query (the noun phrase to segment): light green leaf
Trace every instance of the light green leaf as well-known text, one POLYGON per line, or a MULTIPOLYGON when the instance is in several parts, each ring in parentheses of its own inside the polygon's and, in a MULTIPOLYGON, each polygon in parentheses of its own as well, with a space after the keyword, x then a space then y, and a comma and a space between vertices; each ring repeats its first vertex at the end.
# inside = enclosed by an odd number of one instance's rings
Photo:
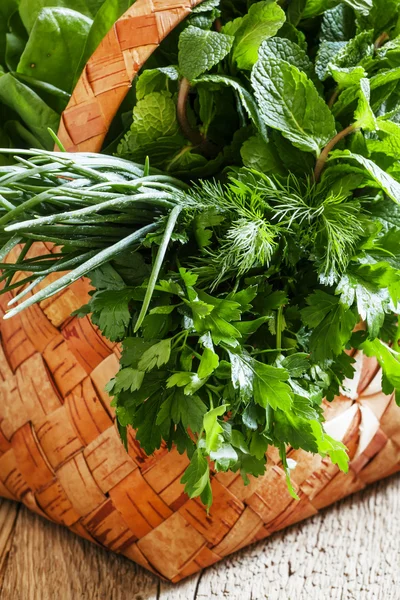
POLYGON ((154 92, 169 91, 168 86, 168 82, 177 82, 179 78, 179 73, 176 67, 171 66, 169 67, 161 67, 153 69, 145 69, 138 79, 136 85, 136 94, 137 100, 141 100, 149 94, 154 92))
POLYGON ((266 143, 260 135, 250 137, 244 144, 241 149, 241 155, 244 166, 261 172, 265 174, 275 174, 282 171, 282 164, 281 164, 274 144, 271 142, 266 143))
POLYGON ((231 49, 234 41, 233 37, 217 32, 204 30, 193 26, 189 26, 182 32, 179 42, 179 69, 182 75, 190 81, 194 80, 217 64, 227 56, 231 49))
POLYGON ((330 73, 331 75, 338 85, 338 88, 341 90, 355 85, 359 85, 362 78, 366 77, 366 72, 362 66, 343 68, 338 67, 333 65, 329 65, 330 73))
POLYGON ((150 141, 155 141, 159 138, 165 136, 173 136, 178 132, 179 128, 176 116, 176 105, 170 93, 168 91, 151 93, 137 103, 133 110, 133 123, 129 134, 132 144, 140 145, 148 143, 150 141))
POLYGON ((387 394, 392 393, 393 389, 400 390, 400 354, 388 346, 383 341, 376 339, 372 341, 368 339, 361 344, 360 348, 366 355, 377 359, 384 373, 385 377, 392 388, 384 390, 387 394))
POLYGON ((210 376, 217 368, 219 364, 219 359, 218 355, 209 348, 205 348, 203 352, 200 364, 198 370, 198 376, 200 379, 204 379, 210 376))
POLYGON ((368 150, 372 153, 381 153, 400 160, 400 124, 391 121, 381 117, 377 119, 379 139, 370 138, 366 140, 368 150))
POLYGON ((357 154, 351 153, 349 150, 343 151, 338 150, 331 153, 330 157, 333 159, 340 158, 344 158, 353 159, 363 166, 370 176, 385 192, 391 199, 397 203, 400 203, 400 183, 398 182, 371 160, 357 154))
POLYGON ((349 458, 346 446, 341 442, 334 439, 325 433, 321 425, 318 421, 312 420, 310 422, 316 441, 317 441, 318 451, 321 456, 329 456, 333 464, 336 464, 343 472, 347 473, 349 468, 349 458))
POLYGON ((399 279, 397 272, 386 263, 379 262, 371 265, 366 264, 353 267, 349 270, 339 283, 336 291, 341 294, 341 301, 349 307, 356 303, 358 312, 362 320, 366 321, 368 328, 369 337, 372 339, 377 337, 381 328, 383 325, 390 300, 388 288, 392 283, 397 284, 399 279))
POLYGON ((377 128, 377 122, 370 105, 370 84, 368 78, 362 78, 359 83, 360 87, 360 93, 358 105, 354 115, 355 119, 355 127, 360 128, 366 131, 375 131, 377 128))
POLYGON ((139 390, 143 382, 144 377, 145 373, 136 369, 131 368, 127 367, 120 370, 116 375, 114 384, 112 390, 114 394, 118 394, 120 392, 125 390, 129 390, 132 392, 139 390))
POLYGON ((287 370, 262 363, 256 360, 244 352, 240 353, 230 352, 230 356, 232 367, 232 380, 233 386, 240 391, 244 401, 250 400, 252 394, 255 402, 264 408, 270 406, 274 409, 279 408, 286 411, 291 409, 293 395, 290 386, 286 383, 289 378, 289 374, 287 370))
POLYGON ((251 6, 247 14, 241 20, 234 32, 235 38, 233 49, 233 59, 239 68, 245 70, 250 70, 258 59, 258 51, 262 42, 266 39, 275 35, 285 21, 285 14, 275 1, 269 0, 255 3, 251 6))
POLYGON ((336 133, 334 119, 324 100, 320 97, 312 81, 302 72, 295 67, 282 60, 275 60, 271 58, 267 60, 259 60, 252 71, 252 83, 261 113, 266 124, 281 131, 283 136, 290 140, 298 148, 307 152, 313 152, 317 157, 323 148, 336 133))
POLYGON ((196 449, 193 455, 189 466, 186 470, 180 482, 185 485, 185 493, 191 498, 193 498, 201 495, 209 483, 209 466, 200 449, 196 449))
POLYGON ((171 350, 171 339, 165 339, 152 346, 144 352, 138 366, 139 370, 148 372, 156 367, 160 368, 160 367, 168 362, 170 358, 171 350))
POLYGON ((227 405, 223 405, 211 410, 205 414, 204 419, 204 427, 206 435, 206 451, 209 453, 213 451, 217 451, 219 447, 222 436, 223 429, 221 425, 218 420, 218 417, 222 416, 226 413, 227 405))
POLYGON ((29 33, 31 31, 39 14, 43 9, 48 8, 70 9, 88 17, 94 17, 104 0, 19 0, 19 12, 25 27, 29 33))

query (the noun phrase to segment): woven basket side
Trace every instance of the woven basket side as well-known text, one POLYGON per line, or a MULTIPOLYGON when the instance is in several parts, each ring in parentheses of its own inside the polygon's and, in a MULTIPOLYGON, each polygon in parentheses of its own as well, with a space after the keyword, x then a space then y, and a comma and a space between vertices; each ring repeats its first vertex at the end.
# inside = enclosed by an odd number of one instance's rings
POLYGON ((70 101, 61 118, 58 136, 68 151, 78 151, 97 152, 101 150, 102 145, 113 119, 130 88, 132 81, 145 62, 160 43, 202 0, 136 0, 132 7, 118 20, 89 60, 77 84, 70 101))
MULTIPOLYGON (((115 424, 115 415, 103 387, 118 369, 119 346, 106 341, 87 317, 80 319, 69 315, 88 298, 89 284, 81 280, 56 296, 28 309, 10 320, 0 322, 2 347, 0 357, 0 495, 23 502, 31 510, 110 550, 120 553, 168 580, 176 582, 216 562, 225 556, 280 529, 315 514, 322 508, 400 469, 400 411, 393 397, 383 395, 380 388, 381 374, 375 361, 357 354, 357 375, 352 383, 352 399, 342 397, 325 406, 328 433, 347 444, 351 458, 350 473, 344 474, 328 460, 299 450, 288 449, 288 456, 297 462, 291 476, 300 501, 293 500, 288 492, 281 462, 275 449, 269 450, 267 471, 264 477, 250 479, 250 486, 244 487, 240 474, 212 472, 213 505, 209 515, 199 500, 189 500, 180 481, 188 462, 187 458, 163 447, 152 456, 146 456, 135 439, 134 431, 129 431, 129 453, 122 447, 115 424)), ((29 253, 46 253, 51 249, 38 242, 29 253)), ((12 294, 0 296, 1 317, 12 294)), ((8 260, 16 261, 19 250, 15 249, 8 260)))
MULTIPOLYGON (((11 320, 0 322, 0 495, 23 502, 30 509, 95 543, 126 556, 168 580, 176 582, 216 562, 225 556, 276 531, 316 513, 320 509, 374 481, 400 470, 400 411, 392 397, 383 395, 380 386, 381 374, 374 360, 357 355, 357 375, 352 385, 352 399, 342 397, 326 407, 327 432, 347 444, 351 459, 350 472, 346 475, 328 460, 289 448, 287 454, 297 462, 291 476, 301 501, 290 498, 278 453, 272 448, 268 454, 268 467, 264 478, 250 478, 250 486, 244 487, 239 474, 212 472, 213 505, 209 515, 199 500, 189 500, 179 480, 188 464, 187 458, 163 447, 152 456, 146 456, 135 439, 134 431, 129 430, 127 455, 120 441, 115 425, 115 415, 103 387, 119 368, 120 347, 104 339, 88 317, 78 319, 69 315, 87 301, 89 288, 88 280, 80 280, 57 295, 28 309, 11 320)), ((138 0, 114 27, 88 64, 62 120, 59 135, 68 150, 99 151, 109 126, 137 70, 165 36, 200 0, 138 0)), ((36 243, 27 256, 53 251, 51 247, 36 243)), ((0 318, 12 297, 10 293, 0 297, 0 318)), ((16 248, 7 259, 15 263, 20 249, 16 248)))

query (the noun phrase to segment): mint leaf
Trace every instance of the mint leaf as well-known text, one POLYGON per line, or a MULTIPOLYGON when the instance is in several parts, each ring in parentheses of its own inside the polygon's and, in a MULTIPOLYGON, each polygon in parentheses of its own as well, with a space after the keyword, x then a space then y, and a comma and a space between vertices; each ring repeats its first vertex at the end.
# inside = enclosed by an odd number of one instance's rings
MULTIPOLYGON (((322 14, 325 10, 330 9, 340 2, 340 0, 307 0, 305 8, 303 14, 303 18, 311 18, 322 14)), ((368 15, 372 7, 372 0, 342 0, 351 7, 357 12, 362 15, 368 15)))
POLYGON ((179 73, 176 67, 171 66, 169 67, 160 67, 153 69, 146 69, 139 77, 136 84, 136 96, 138 101, 143 99, 146 96, 154 92, 170 91, 168 87, 169 82, 178 82, 179 77, 179 73))
POLYGON ((337 6, 324 12, 321 27, 320 39, 322 41, 336 42, 347 41, 355 36, 355 21, 354 14, 351 8, 343 2, 337 6))
POLYGON ((377 128, 377 122, 370 105, 370 84, 368 78, 363 78, 359 81, 360 89, 359 103, 354 115, 355 119, 355 127, 363 129, 367 131, 375 131, 377 128))
POLYGON ((311 80, 318 81, 313 64, 304 49, 303 49, 297 44, 287 39, 281 38, 273 38, 266 41, 261 45, 259 53, 259 60, 278 59, 283 60, 303 71, 311 80))
POLYGON ((329 68, 332 63, 339 52, 342 49, 346 46, 347 42, 341 41, 322 41, 318 49, 316 57, 315 66, 315 70, 320 80, 323 81, 325 80, 329 72, 329 68))
POLYGON ((190 81, 194 80, 220 62, 230 51, 234 41, 234 37, 211 31, 206 31, 197 27, 189 26, 182 32, 179 42, 179 69, 182 75, 190 81))
POLYGON ((379 139, 371 138, 367 139, 367 144, 368 150, 372 153, 381 153, 394 158, 399 159, 400 157, 400 124, 391 121, 383 118, 377 118, 377 126, 379 139))
POLYGON ((153 142, 160 144, 160 138, 166 138, 174 140, 173 148, 179 147, 182 138, 175 138, 179 131, 179 127, 176 115, 176 104, 170 92, 166 91, 150 93, 137 102, 133 110, 133 122, 129 131, 121 142, 118 147, 118 154, 122 156, 128 156, 133 153, 137 153, 140 148, 147 148, 153 142))
POLYGON ((244 166, 261 172, 267 174, 273 174, 282 172, 282 164, 281 164, 274 145, 272 142, 265 142, 260 135, 250 137, 244 144, 241 149, 241 155, 244 166))
POLYGON ((373 47, 374 36, 372 31, 362 31, 344 45, 333 59, 334 64, 339 67, 353 67, 364 61, 369 57, 372 57, 374 53, 374 45, 373 47))
POLYGON ((393 201, 400 204, 400 184, 392 177, 371 160, 360 155, 352 153, 349 150, 343 151, 338 150, 331 153, 331 158, 346 158, 355 160, 365 169, 373 181, 377 183, 393 201))
POLYGON ((360 85, 360 81, 366 76, 366 72, 362 66, 351 67, 343 68, 332 65, 329 65, 330 73, 333 78, 338 85, 338 88, 341 90, 349 87, 354 86, 360 85))
POLYGON ((270 0, 255 3, 250 8, 247 14, 238 22, 235 25, 233 52, 233 59, 236 63, 239 69, 250 70, 257 61, 259 47, 264 40, 275 35, 285 21, 285 14, 275 1, 270 0))
POLYGON ((323 148, 336 133, 334 119, 324 100, 320 97, 314 85, 305 74, 283 60, 277 60, 270 58, 266 60, 260 59, 253 69, 251 79, 257 101, 263 118, 266 124, 281 131, 283 136, 290 140, 296 147, 307 152, 313 152, 317 157, 323 148))
POLYGON ((199 82, 220 84, 226 86, 232 87, 238 95, 239 99, 247 114, 254 124, 260 134, 265 141, 268 141, 267 129, 261 116, 256 102, 253 96, 241 83, 241 82, 234 78, 229 76, 219 75, 204 75, 197 81, 199 82))

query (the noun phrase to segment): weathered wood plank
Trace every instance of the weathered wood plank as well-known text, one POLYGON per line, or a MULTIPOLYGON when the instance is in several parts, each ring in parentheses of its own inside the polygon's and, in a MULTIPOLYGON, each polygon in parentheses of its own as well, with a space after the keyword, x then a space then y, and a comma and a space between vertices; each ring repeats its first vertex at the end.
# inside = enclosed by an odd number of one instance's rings
POLYGON ((121 557, 103 551, 58 526, 49 523, 21 508, 15 525, 16 505, 4 500, 0 505, 0 561, 5 548, 10 548, 0 588, 0 596, 2 600, 113 600, 216 600, 227 598, 233 600, 314 600, 395 600, 399 598, 398 591, 400 556, 400 477, 395 476, 345 500, 304 522, 236 554, 202 573, 176 586, 160 582, 150 574, 121 557))
POLYGON ((0 500, 0 590, 1 588, 1 582, 3 578, 12 542, 16 524, 17 518, 20 508, 19 504, 5 500, 0 500))
POLYGON ((16 526, 0 592, 0 599, 5 600, 116 600, 142 600, 149 598, 156 598, 159 585, 157 578, 123 557, 108 552, 80 538, 68 530, 49 522, 21 507, 16 526))

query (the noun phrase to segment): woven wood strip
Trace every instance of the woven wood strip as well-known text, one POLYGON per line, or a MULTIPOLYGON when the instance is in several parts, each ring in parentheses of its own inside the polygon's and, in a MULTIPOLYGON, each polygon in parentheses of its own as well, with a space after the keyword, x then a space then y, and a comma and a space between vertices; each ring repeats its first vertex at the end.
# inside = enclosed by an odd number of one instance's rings
POLYGON ((131 86, 132 81, 147 59, 160 43, 202 0, 137 0, 133 5, 114 26, 87 63, 70 101, 61 119, 59 136, 68 151, 100 151, 105 137, 115 115, 131 86))
MULTIPOLYGON (((113 411, 103 387, 118 369, 119 347, 106 341, 88 319, 70 318, 70 311, 84 301, 89 291, 88 283, 83 280, 72 288, 10 320, 1 322, 0 381, 0 495, 20 501, 39 514, 106 548, 124 555, 164 578, 176 582, 216 562, 228 554, 316 513, 322 508, 374 481, 400 470, 400 411, 392 397, 384 395, 380 388, 381 374, 375 361, 357 353, 357 376, 349 383, 351 399, 344 396, 325 406, 328 433, 347 444, 351 458, 350 473, 344 474, 327 459, 289 448, 288 456, 297 462, 291 478, 301 501, 294 501, 288 493, 283 469, 276 449, 269 451, 267 472, 263 478, 250 478, 250 485, 244 486, 240 476, 232 473, 212 474, 214 502, 209 515, 200 501, 188 499, 179 480, 188 464, 188 458, 163 447, 152 456, 146 456, 135 439, 134 430, 129 432, 129 453, 125 451, 118 436, 113 411)), ((48 247, 38 243, 30 251, 31 255, 50 251, 48 247)), ((0 296, 0 314, 4 311, 11 295, 0 296)), ((8 260, 16 260, 20 249, 16 248, 8 260)))
MULTIPOLYGON (((288 493, 278 454, 273 448, 268 454, 268 469, 264 478, 251 478, 249 487, 243 485, 240 475, 212 473, 214 503, 208 516, 199 500, 189 500, 179 480, 188 464, 188 459, 163 447, 152 456, 146 456, 135 439, 134 431, 128 431, 129 453, 125 452, 118 437, 114 413, 103 387, 118 370, 119 347, 103 338, 87 317, 80 320, 69 315, 87 299, 90 284, 81 279, 68 289, 9 321, 0 321, 0 496, 24 502, 30 509, 93 542, 124 555, 164 578, 176 582, 216 562, 225 556, 276 531, 316 513, 320 509, 374 481, 400 470, 400 411, 392 397, 383 395, 379 385, 381 376, 376 362, 357 354, 357 374, 351 385, 351 398, 341 397, 325 407, 328 433, 348 444, 351 460, 350 472, 345 476, 329 460, 288 448, 288 456, 297 462, 291 476, 301 501, 294 501, 288 493)), ((59 135, 68 150, 95 151, 100 149, 109 126, 134 77, 146 59, 164 37, 200 0, 138 0, 115 26, 88 64, 62 120, 59 135)), ((30 250, 31 254, 47 253, 53 249, 39 242, 30 250)), ((0 296, 0 318, 12 295, 0 296)), ((15 262, 20 249, 16 248, 7 259, 15 262)))

